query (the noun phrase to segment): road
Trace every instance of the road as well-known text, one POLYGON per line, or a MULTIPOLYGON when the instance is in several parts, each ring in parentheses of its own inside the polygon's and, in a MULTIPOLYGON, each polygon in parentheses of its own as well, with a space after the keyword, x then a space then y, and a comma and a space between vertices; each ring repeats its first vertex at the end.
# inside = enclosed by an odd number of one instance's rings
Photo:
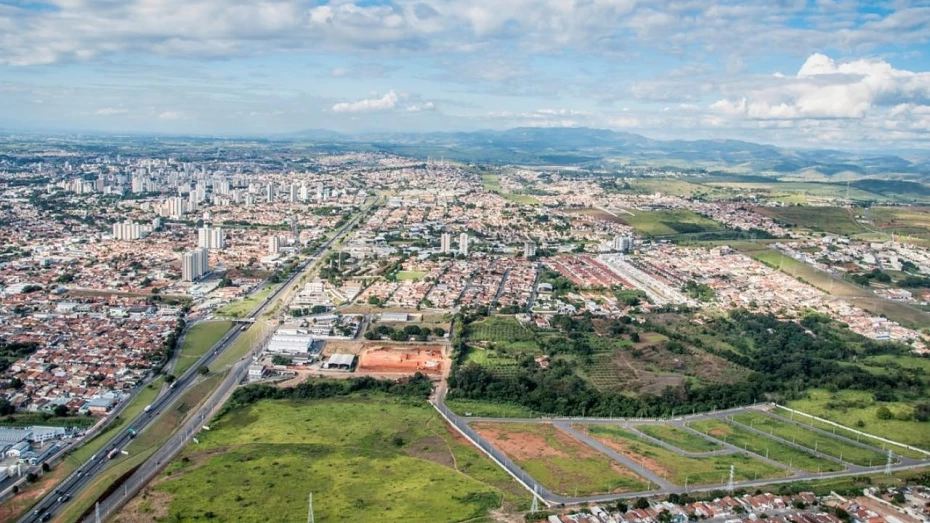
MULTIPOLYGON (((128 431, 123 431, 111 438, 104 447, 67 478, 53 491, 36 504, 32 512, 20 518, 19 523, 29 523, 41 521, 46 514, 53 515, 86 487, 94 482, 110 461, 107 454, 113 450, 122 451, 132 439, 128 431)), ((154 475, 164 463, 184 447, 205 419, 221 405, 239 382, 245 377, 251 357, 241 358, 218 388, 202 403, 202 407, 188 419, 188 423, 184 426, 136 472, 154 475)), ((200 366, 208 366, 236 342, 249 325, 237 323, 216 345, 174 382, 167 392, 160 396, 128 425, 140 433, 150 426, 166 408, 177 400, 198 380, 200 366)), ((354 216, 308 258, 270 295, 249 314, 245 319, 256 319, 275 306, 278 299, 283 296, 298 282, 304 271, 319 259, 367 213, 368 206, 354 216)), ((125 500, 119 499, 119 504, 107 504, 107 512, 112 512, 125 500)))

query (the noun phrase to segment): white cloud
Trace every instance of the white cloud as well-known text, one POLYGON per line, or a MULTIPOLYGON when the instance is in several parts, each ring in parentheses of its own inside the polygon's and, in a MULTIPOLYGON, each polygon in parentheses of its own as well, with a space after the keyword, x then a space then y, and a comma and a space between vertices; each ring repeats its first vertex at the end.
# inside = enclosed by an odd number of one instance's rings
POLYGON ((407 112, 419 112, 432 111, 436 109, 435 105, 432 101, 428 101, 421 104, 414 104, 407 106, 407 112))
POLYGON ((186 118, 185 113, 178 111, 166 111, 159 114, 157 118, 163 121, 168 121, 181 120, 186 118))
POLYGON ((723 99, 709 105, 711 109, 727 116, 754 119, 860 119, 881 108, 900 103, 914 103, 925 106, 930 100, 930 73, 916 72, 896 69, 883 60, 862 59, 838 63, 827 56, 818 53, 810 56, 793 77, 778 76, 769 78, 770 85, 764 86, 746 94, 737 100, 723 99))
POLYGON ((120 108, 107 107, 99 109, 94 112, 95 115, 107 116, 112 115, 124 114, 128 112, 127 110, 120 108))
POLYGON ((392 109, 397 105, 398 99, 398 95, 392 89, 379 98, 364 99, 353 102, 345 102, 337 103, 332 106, 332 111, 338 113, 351 113, 366 112, 383 111, 392 109))

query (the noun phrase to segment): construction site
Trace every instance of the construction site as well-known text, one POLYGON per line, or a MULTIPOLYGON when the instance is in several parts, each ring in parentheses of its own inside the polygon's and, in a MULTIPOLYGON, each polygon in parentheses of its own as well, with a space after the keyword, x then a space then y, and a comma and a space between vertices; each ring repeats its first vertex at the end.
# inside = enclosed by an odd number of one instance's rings
POLYGON ((380 374, 385 373, 412 374, 419 372, 430 375, 441 375, 445 366, 449 364, 448 360, 441 347, 437 345, 406 345, 402 346, 377 344, 365 347, 359 355, 359 361, 356 372, 380 374))

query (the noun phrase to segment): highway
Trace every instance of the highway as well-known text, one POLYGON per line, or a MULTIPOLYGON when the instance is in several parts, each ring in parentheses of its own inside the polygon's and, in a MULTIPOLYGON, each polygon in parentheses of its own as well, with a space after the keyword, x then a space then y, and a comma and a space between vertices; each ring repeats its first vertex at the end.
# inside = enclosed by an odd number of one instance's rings
MULTIPOLYGON (((102 449, 83 464, 33 507, 32 511, 19 519, 20 523, 48 521, 87 486, 93 483, 111 460, 108 454, 115 449, 120 453, 133 438, 126 429, 113 436, 102 449)), ((223 382, 211 394, 182 428, 138 470, 156 474, 164 462, 183 448, 210 413, 221 405, 239 382, 245 377, 251 358, 247 356, 239 360, 223 382)), ((228 349, 250 325, 237 322, 232 329, 209 351, 180 377, 143 412, 133 419, 128 426, 141 433, 152 424, 165 409, 177 400, 193 385, 198 382, 200 366, 208 366, 228 349)), ((323 256, 331 246, 356 224, 371 206, 369 205, 344 224, 330 239, 325 242, 308 258, 270 295, 249 314, 245 319, 257 319, 274 305, 297 282, 307 268, 323 256)), ((108 506, 109 511, 119 507, 108 506)))

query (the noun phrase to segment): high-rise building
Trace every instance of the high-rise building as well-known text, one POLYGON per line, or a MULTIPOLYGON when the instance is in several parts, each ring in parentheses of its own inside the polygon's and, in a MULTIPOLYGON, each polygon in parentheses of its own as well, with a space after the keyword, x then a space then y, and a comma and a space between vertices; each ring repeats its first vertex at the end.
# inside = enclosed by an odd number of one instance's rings
POLYGON ((199 248, 184 253, 182 259, 182 279, 185 281, 196 281, 209 271, 208 260, 208 250, 199 248))
POLYGON ((626 236, 616 235, 613 239, 612 246, 612 250, 620 252, 628 252, 632 251, 635 246, 635 242, 633 236, 626 236))
POLYGON ((276 190, 275 184, 273 182, 269 182, 266 189, 266 201, 270 203, 275 200, 276 190))
POLYGON ((440 249, 442 253, 448 253, 452 252, 452 237, 450 233, 446 232, 441 234, 441 244, 440 249))
POLYGON ((309 199, 309 191, 308 187, 306 183, 302 183, 300 187, 300 200, 304 202, 308 201, 309 199))
POLYGON ((529 240, 524 242, 524 246, 523 255, 526 258, 530 258, 536 256, 537 247, 535 242, 529 240))
POLYGON ((467 233, 462 232, 459 237, 459 253, 464 256, 468 256, 469 252, 469 238, 467 233))
POLYGON ((143 230, 141 224, 133 221, 127 220, 128 221, 113 223, 112 234, 115 240, 137 240, 141 238, 143 234, 143 230))
POLYGON ((225 240, 224 231, 221 227, 213 228, 208 224, 204 224, 202 228, 198 230, 198 247, 211 250, 222 250, 225 246, 225 240))
POLYGON ((298 185, 295 183, 291 183, 289 190, 289 203, 297 203, 298 199, 298 185))
POLYGON ((275 255, 279 254, 280 250, 280 238, 278 235, 274 235, 269 237, 269 241, 268 248, 269 255, 275 255))

